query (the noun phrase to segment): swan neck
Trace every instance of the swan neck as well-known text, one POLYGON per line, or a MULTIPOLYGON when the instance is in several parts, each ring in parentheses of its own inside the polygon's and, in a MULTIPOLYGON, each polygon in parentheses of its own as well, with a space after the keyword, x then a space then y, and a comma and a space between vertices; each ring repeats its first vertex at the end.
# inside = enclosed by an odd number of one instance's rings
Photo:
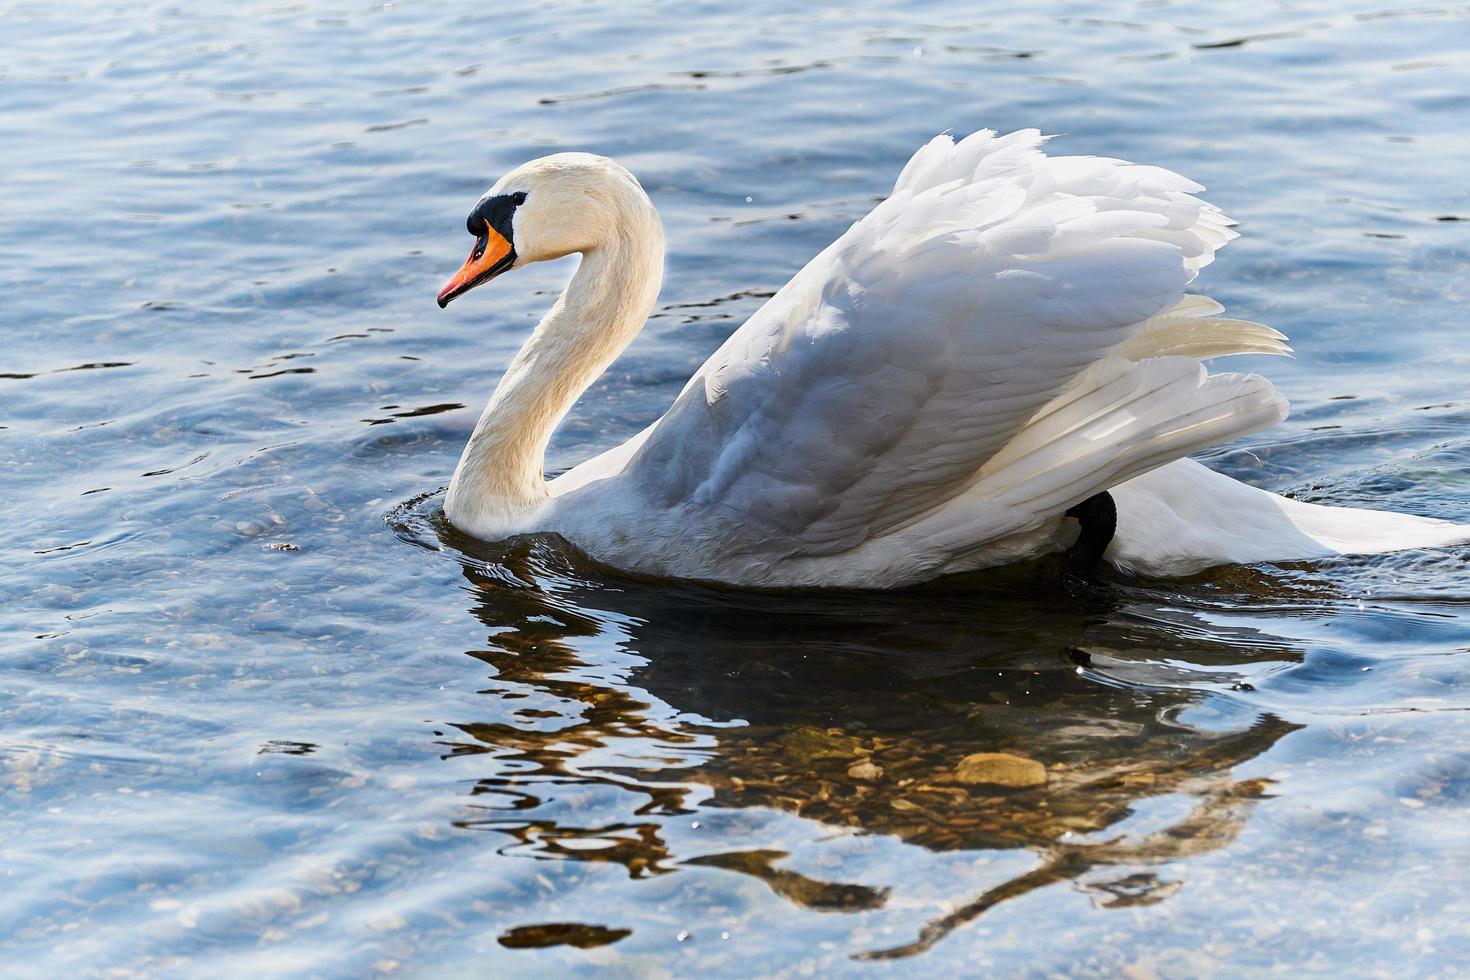
POLYGON ((523 524, 550 496, 543 472, 545 450, 556 427, 587 387, 597 379, 639 332, 651 309, 660 286, 663 249, 656 215, 641 235, 626 233, 584 252, 571 282, 511 363, 487 405, 461 457, 446 498, 446 513, 455 525, 480 538, 495 538, 532 529, 523 524))

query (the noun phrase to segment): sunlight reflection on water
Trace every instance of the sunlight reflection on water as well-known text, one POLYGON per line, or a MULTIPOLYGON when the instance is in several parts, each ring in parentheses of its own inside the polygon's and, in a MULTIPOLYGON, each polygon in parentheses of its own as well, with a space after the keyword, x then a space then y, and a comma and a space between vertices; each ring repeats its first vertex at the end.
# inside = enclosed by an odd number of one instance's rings
POLYGON ((11 6, 0 102, 11 232, 0 245, 7 346, 0 370, 8 536, 0 688, 0 950, 17 973, 525 974, 613 967, 629 973, 1062 972, 1180 975, 1248 970, 1451 974, 1470 959, 1470 761, 1465 554, 1410 554, 1285 568, 1224 570, 1186 582, 1076 581, 1046 563, 897 595, 753 594, 609 574, 552 539, 475 546, 443 527, 439 492, 498 373, 560 286, 568 265, 528 269, 442 314, 433 291, 463 256, 463 212, 498 174, 531 156, 573 147, 613 154, 640 175, 670 235, 666 284, 651 324, 558 432, 547 467, 558 470, 626 437, 661 412, 701 360, 790 275, 884 193, 909 152, 940 129, 1042 127, 1062 148, 1165 164, 1201 181, 1244 232, 1201 281, 1232 312, 1290 333, 1298 359, 1257 363, 1294 402, 1291 421, 1211 459, 1237 477, 1313 499, 1464 518, 1470 506, 1464 347, 1466 18, 1463 8, 1251 4, 1189 9, 1149 3, 987 9, 953 3, 831 11, 689 5, 11 6))

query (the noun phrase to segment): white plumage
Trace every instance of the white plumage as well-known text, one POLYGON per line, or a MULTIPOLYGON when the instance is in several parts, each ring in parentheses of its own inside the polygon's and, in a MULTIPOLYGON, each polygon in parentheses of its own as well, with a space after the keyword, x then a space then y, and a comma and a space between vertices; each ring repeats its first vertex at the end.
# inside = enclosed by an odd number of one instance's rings
MULTIPOLYGON (((503 178, 476 207, 479 214, 522 195, 504 236, 515 266, 580 250, 584 259, 569 287, 512 364, 470 440, 445 502, 450 521, 477 537, 554 530, 608 564, 640 572, 762 586, 893 586, 1065 549, 1078 534, 1063 512, 1102 490, 1114 492, 1120 524, 1106 557, 1120 567, 1145 574, 1180 574, 1225 562, 1279 560, 1465 541, 1470 528, 1416 517, 1313 507, 1244 486, 1184 458, 1282 419, 1287 405, 1267 381, 1255 375, 1207 374, 1199 359, 1235 353, 1285 353, 1284 336, 1263 325, 1217 317, 1219 304, 1183 290, 1235 233, 1219 210, 1193 196, 1201 187, 1167 170, 1100 157, 1046 157, 1041 134, 1032 131, 934 139, 909 160, 889 197, 807 265, 711 356, 661 419, 633 439, 546 484, 539 475, 546 440, 568 408, 641 327, 657 293, 663 242, 651 204, 630 174, 605 158, 566 153, 531 162, 503 178)), ((473 255, 440 303, 485 278, 473 255)))

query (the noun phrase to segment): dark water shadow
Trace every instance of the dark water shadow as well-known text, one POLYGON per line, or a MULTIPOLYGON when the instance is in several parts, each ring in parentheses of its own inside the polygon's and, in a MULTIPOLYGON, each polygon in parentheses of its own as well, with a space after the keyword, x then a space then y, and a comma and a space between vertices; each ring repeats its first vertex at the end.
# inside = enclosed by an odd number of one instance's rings
MULTIPOLYGON (((465 539, 443 523, 432 498, 394 518, 401 537, 460 561, 471 610, 487 629, 486 646, 466 653, 495 670, 494 694, 534 691, 538 707, 507 720, 457 722, 446 754, 493 756, 497 773, 477 781, 466 826, 510 837, 506 852, 546 859, 614 862, 637 879, 699 866, 752 876, 798 908, 849 913, 884 907, 888 888, 816 880, 778 866, 787 855, 771 849, 708 854, 678 854, 663 831, 664 818, 714 809, 769 808, 853 832, 891 837, 933 851, 1027 849, 1037 857, 1036 868, 986 890, 925 927, 911 943, 856 954, 865 959, 917 954, 1002 902, 1063 882, 1086 892, 1100 908, 1120 908, 1163 901, 1183 883, 1172 862, 1229 846, 1270 788, 1268 780, 1238 778, 1233 772, 1299 726, 1230 699, 1232 662, 1300 662, 1301 651, 1271 636, 1223 634, 1191 619, 1181 595, 1152 593, 1127 583, 1076 578, 1060 566, 1040 563, 896 593, 739 591, 701 584, 640 580, 602 570, 561 541, 536 536, 492 546, 465 539), (550 803, 591 784, 633 793, 640 802, 577 824, 550 803), (625 663, 613 670, 608 650, 625 663)), ((1258 573, 1238 573, 1229 590, 1269 589, 1258 573)), ((1208 604, 1210 585, 1195 588, 1208 604)))

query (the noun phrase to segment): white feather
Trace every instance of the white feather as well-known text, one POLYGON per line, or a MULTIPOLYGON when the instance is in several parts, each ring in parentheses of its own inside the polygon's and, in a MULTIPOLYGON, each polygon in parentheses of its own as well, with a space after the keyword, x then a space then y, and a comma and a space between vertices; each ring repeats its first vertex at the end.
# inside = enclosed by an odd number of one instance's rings
MULTIPOLYGON (((632 440, 545 485, 539 479, 540 453, 557 419, 636 331, 652 300, 648 267, 662 252, 650 204, 625 171, 600 158, 553 156, 507 176, 495 190, 526 192, 530 216, 517 214, 515 232, 537 242, 569 237, 542 232, 533 215, 605 215, 609 227, 577 230, 586 257, 573 283, 521 353, 476 431, 451 489, 450 519, 485 538, 532 530, 555 530, 610 564, 644 572, 755 585, 889 586, 1057 550, 1070 540, 1062 513, 1093 494, 1116 487, 1121 526, 1108 556, 1123 568, 1170 573, 1225 561, 1252 561, 1465 539, 1470 529, 1387 514, 1365 532, 1361 512, 1316 509, 1256 491, 1180 460, 1285 417, 1285 401, 1260 376, 1207 374, 1198 360, 1232 353, 1289 353, 1283 335, 1263 325, 1217 317, 1219 304, 1183 291, 1235 232, 1221 211, 1193 196, 1200 186, 1167 170, 1097 157, 1047 157, 1037 130, 930 140, 905 166, 889 197, 807 265, 707 360, 662 418, 632 440)), ((548 247, 525 261, 564 254, 548 247)))
POLYGON ((1152 576, 1186 576, 1217 565, 1307 560, 1346 554, 1370 554, 1414 548, 1434 548, 1466 543, 1470 529, 1460 524, 1392 512, 1323 506, 1296 501, 1236 481, 1185 458, 1112 488, 1118 516, 1117 533, 1104 558, 1124 570, 1152 576))

